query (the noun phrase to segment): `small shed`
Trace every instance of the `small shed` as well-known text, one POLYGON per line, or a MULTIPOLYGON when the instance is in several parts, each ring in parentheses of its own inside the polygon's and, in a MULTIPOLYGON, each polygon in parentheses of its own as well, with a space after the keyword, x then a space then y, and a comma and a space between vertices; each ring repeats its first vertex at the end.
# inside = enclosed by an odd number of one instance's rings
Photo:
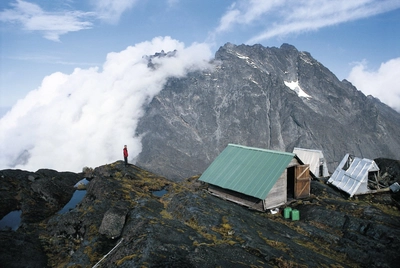
POLYGON ((340 189, 348 193, 352 197, 356 195, 366 194, 376 192, 376 189, 371 189, 368 184, 376 185, 379 189, 379 184, 378 180, 379 174, 379 168, 376 163, 372 160, 363 158, 358 158, 353 156, 349 154, 346 154, 330 178, 327 183, 331 184, 340 189))
POLYGON ((279 206, 287 203, 288 198, 302 198, 310 196, 310 184, 309 165, 304 165, 301 161, 295 154, 231 144, 229 144, 202 174, 199 180, 209 184, 208 190, 213 194, 221 198, 261 211, 279 206))
POLYGON ((309 164, 310 168, 310 171, 314 177, 318 178, 329 177, 329 174, 326 160, 321 150, 317 150, 300 148, 295 147, 293 151, 293 153, 297 155, 301 160, 304 164, 309 164))

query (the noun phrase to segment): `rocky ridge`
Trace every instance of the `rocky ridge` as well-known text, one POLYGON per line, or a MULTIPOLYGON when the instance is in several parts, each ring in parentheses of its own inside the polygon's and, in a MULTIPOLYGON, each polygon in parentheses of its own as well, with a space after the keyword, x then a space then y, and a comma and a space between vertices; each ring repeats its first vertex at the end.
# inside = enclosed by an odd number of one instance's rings
POLYGON ((136 134, 142 137, 142 151, 136 159, 136 164, 144 169, 177 181, 203 172, 222 150, 230 143, 253 147, 290 152, 296 147, 322 150, 332 173, 347 152, 358 157, 373 159, 380 157, 385 158, 400 159, 400 114, 371 96, 366 96, 346 80, 339 81, 337 77, 308 53, 298 50, 293 46, 284 43, 280 48, 257 45, 235 45, 228 43, 217 51, 212 62, 213 68, 204 71, 192 72, 181 78, 171 78, 160 93, 151 102, 146 108, 146 112, 139 122, 136 134), (306 94, 300 94, 300 90, 306 94))
MULTIPOLYGON (((322 181, 312 181, 310 198, 295 201, 289 205, 300 211, 300 221, 293 221, 282 218, 282 210, 276 214, 255 212, 230 202, 212 196, 206 190, 207 186, 197 181, 198 175, 179 182, 174 182, 132 165, 125 167, 122 161, 95 168, 90 174, 60 173, 53 171, 45 171, 52 177, 40 177, 37 173, 17 170, 0 170, 0 186, 2 199, 8 193, 8 202, 0 202, 0 211, 4 214, 20 206, 25 216, 19 229, 15 232, 9 230, 0 232, 1 249, 0 262, 7 267, 92 267, 98 263, 98 267, 394 267, 400 259, 397 249, 400 245, 400 229, 399 194, 388 192, 349 199, 345 194, 327 185, 322 181), (90 177, 86 195, 75 208, 64 214, 54 213, 66 203, 74 190, 73 185, 84 177, 90 177), (41 214, 26 213, 27 203, 32 204, 41 199, 45 201, 41 214), (35 189, 44 189, 50 182, 54 184, 48 194, 35 189), (153 192, 162 189, 168 190, 163 196, 156 196, 153 192), (24 191, 25 199, 18 198, 24 191), (57 199, 59 208, 53 207, 57 199), (37 177, 33 182, 30 178, 37 177), (55 179, 64 176, 62 180, 55 179)), ((394 174, 395 164, 391 164, 388 174, 394 174)))

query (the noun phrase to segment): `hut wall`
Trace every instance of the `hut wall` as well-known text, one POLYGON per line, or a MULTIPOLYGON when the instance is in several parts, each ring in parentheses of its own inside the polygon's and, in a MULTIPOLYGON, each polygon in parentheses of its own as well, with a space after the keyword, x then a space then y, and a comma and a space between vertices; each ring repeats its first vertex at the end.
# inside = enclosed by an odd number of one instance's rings
POLYGON ((295 166, 300 165, 299 161, 294 157, 288 165, 287 168, 295 166))
POLYGON ((272 188, 263 202, 264 210, 277 207, 286 203, 287 201, 287 169, 285 169, 285 170, 272 188))
POLYGON ((263 204, 262 200, 257 198, 253 197, 234 191, 226 189, 213 185, 209 185, 208 189, 212 194, 225 200, 228 200, 247 207, 260 211, 264 211, 263 208, 263 204))

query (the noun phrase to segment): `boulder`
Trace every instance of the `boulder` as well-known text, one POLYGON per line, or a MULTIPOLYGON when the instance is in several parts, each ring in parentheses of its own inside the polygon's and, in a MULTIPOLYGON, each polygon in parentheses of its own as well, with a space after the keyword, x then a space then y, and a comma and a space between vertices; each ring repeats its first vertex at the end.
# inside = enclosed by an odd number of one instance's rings
POLYGON ((121 235, 123 227, 124 227, 127 213, 127 210, 123 208, 113 207, 108 210, 104 215, 103 219, 100 226, 99 233, 100 233, 107 236, 108 237, 113 239, 118 237, 121 235))

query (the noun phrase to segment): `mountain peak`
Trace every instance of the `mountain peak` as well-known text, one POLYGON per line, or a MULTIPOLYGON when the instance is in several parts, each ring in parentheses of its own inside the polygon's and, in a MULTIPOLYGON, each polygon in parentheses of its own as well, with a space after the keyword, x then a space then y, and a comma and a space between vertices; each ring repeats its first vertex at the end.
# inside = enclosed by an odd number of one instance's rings
POLYGON ((293 50, 298 51, 296 47, 292 45, 287 43, 283 43, 280 47, 280 49, 291 50, 293 50))
POLYGON ((180 179, 202 173, 221 151, 230 143, 253 147, 291 152, 294 147, 323 150, 328 162, 329 171, 334 170, 345 154, 350 153, 356 156, 373 159, 379 157, 400 159, 400 114, 382 104, 367 97, 347 81, 340 82, 334 74, 315 59, 307 52, 299 52, 293 45, 283 44, 280 48, 257 45, 235 45, 228 42, 216 52, 213 71, 189 73, 186 77, 172 79, 147 107, 146 113, 139 122, 136 135, 142 136, 142 150, 137 159, 137 164, 158 174, 163 174, 169 178, 180 179))

